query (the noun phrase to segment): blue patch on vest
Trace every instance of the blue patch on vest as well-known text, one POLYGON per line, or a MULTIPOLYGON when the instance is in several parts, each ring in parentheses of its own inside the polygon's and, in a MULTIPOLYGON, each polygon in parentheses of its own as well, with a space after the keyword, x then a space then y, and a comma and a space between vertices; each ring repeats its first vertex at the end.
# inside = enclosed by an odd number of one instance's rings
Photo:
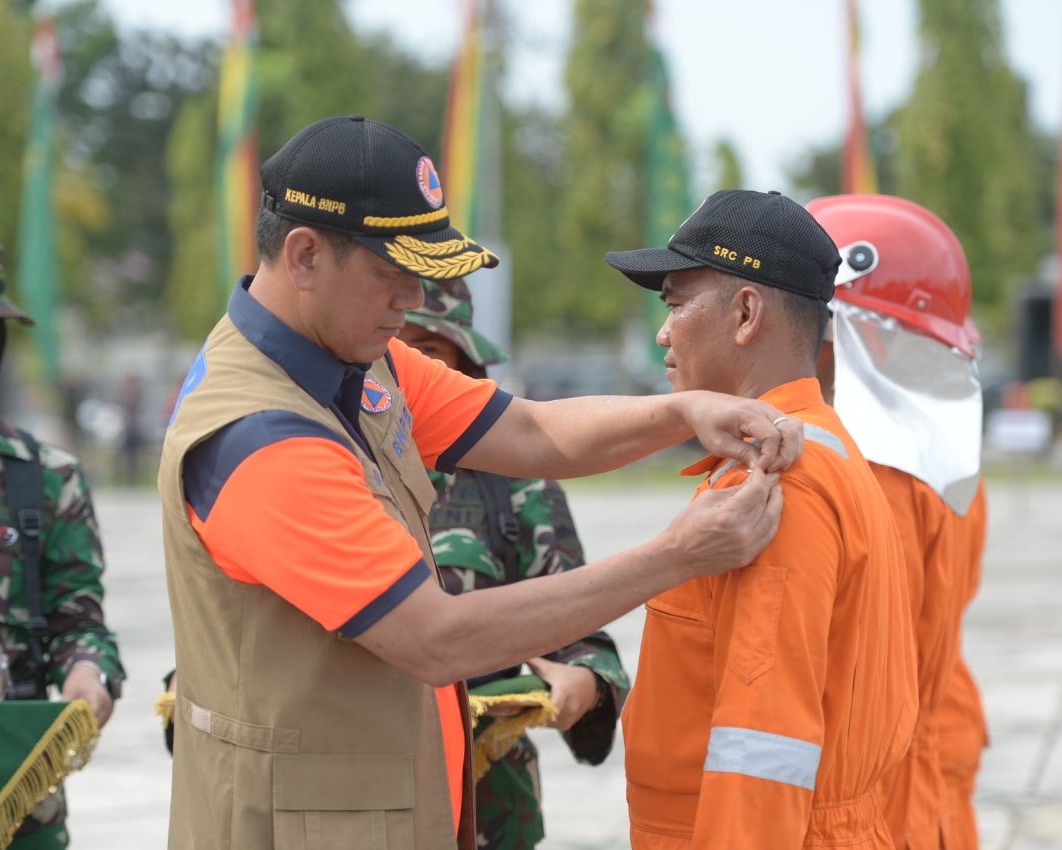
POLYGON ((206 374, 206 361, 204 351, 205 345, 198 353, 183 382, 168 423, 168 427, 172 426, 185 396, 194 390, 202 381, 206 374))

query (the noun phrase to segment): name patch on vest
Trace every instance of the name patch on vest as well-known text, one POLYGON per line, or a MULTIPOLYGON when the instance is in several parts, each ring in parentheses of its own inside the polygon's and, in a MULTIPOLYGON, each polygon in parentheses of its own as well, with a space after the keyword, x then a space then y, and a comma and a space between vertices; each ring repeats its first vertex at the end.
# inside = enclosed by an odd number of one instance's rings
POLYGON ((393 435, 391 446, 392 450, 397 458, 402 458, 410 439, 410 434, 412 422, 412 418, 408 407, 403 406, 402 412, 397 422, 393 435))

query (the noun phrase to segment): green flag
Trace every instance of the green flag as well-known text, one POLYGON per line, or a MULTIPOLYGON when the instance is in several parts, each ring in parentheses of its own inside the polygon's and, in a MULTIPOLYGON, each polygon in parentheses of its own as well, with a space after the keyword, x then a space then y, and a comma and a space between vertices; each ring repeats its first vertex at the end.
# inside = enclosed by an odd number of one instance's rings
MULTIPOLYGON (((684 146, 670 103, 669 83, 664 57, 658 48, 652 46, 650 54, 650 84, 652 96, 647 144, 646 231, 646 246, 664 247, 676 229, 690 213, 689 176, 684 146)), ((644 313, 647 332, 647 359, 654 373, 659 372, 663 353, 655 342, 655 335, 666 316, 666 308, 655 292, 646 291, 644 313)))
MULTIPOLYGON (((88 760, 99 734, 97 721, 86 701, 79 699, 71 702, 55 702, 32 700, 0 700, 0 848, 8 847, 17 829, 40 802, 50 795, 66 776, 82 767, 88 760)), ((34 843, 28 840, 24 846, 34 843)))
POLYGON ((18 251, 19 265, 16 279, 21 301, 38 324, 33 336, 41 358, 45 377, 54 386, 59 378, 59 353, 55 322, 59 275, 52 190, 55 164, 57 95, 61 72, 54 20, 45 19, 38 22, 32 45, 32 61, 34 69, 34 87, 23 169, 23 190, 19 230, 18 251))

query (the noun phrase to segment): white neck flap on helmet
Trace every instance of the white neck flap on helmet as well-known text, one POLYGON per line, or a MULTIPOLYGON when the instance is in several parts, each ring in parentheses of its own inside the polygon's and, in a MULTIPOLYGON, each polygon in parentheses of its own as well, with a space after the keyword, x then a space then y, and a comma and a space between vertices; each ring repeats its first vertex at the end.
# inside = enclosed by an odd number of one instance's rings
POLYGON ((867 460, 904 471, 931 486, 957 514, 964 515, 975 495, 981 470, 982 396, 977 363, 958 350, 922 334, 904 329, 896 319, 834 299, 831 304, 834 316, 835 396, 834 407, 867 460))

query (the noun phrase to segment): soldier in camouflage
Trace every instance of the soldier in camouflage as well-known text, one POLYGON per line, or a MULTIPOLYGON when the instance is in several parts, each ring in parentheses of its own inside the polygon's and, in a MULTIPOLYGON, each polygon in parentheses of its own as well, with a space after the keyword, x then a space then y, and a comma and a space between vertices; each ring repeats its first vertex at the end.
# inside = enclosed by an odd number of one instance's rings
MULTIPOLYGON (((114 636, 106 627, 102 610, 103 590, 101 579, 104 566, 100 538, 89 490, 76 458, 60 448, 38 443, 43 485, 43 520, 39 536, 39 563, 41 610, 45 623, 42 637, 35 647, 29 628, 30 615, 23 559, 25 537, 9 505, 6 471, 15 458, 31 460, 31 449, 18 431, 0 419, 0 544, 0 643, 7 655, 10 679, 5 699, 46 699, 51 685, 63 701, 83 698, 89 703, 101 728, 109 718, 125 677, 114 636)), ((39 805, 16 833, 11 850, 49 850, 68 847, 65 800, 61 788, 39 805)), ((34 321, 4 297, 5 285, 0 266, 0 320, 12 319, 26 326, 34 321)), ((0 357, 6 341, 7 321, 0 321, 0 357)))
MULTIPOLYGON (((438 497, 429 517, 433 550, 447 591, 456 594, 576 568, 585 561, 563 490, 554 480, 516 479, 460 469, 452 475, 429 471, 438 497)), ((594 765, 601 763, 611 750, 617 718, 630 685, 614 643, 605 632, 598 632, 542 658, 528 659, 528 666, 548 684, 559 714, 555 724, 577 760, 594 765)), ((480 779, 476 787, 477 842, 479 847, 501 850, 533 847, 544 838, 536 747, 526 736, 480 779)), ((408 344, 474 377, 485 377, 487 365, 505 361, 507 355, 472 328, 472 303, 464 280, 424 281, 425 303, 420 310, 406 312, 407 323, 399 337, 408 344)), ((468 682, 470 686, 519 674, 516 667, 468 682)))

